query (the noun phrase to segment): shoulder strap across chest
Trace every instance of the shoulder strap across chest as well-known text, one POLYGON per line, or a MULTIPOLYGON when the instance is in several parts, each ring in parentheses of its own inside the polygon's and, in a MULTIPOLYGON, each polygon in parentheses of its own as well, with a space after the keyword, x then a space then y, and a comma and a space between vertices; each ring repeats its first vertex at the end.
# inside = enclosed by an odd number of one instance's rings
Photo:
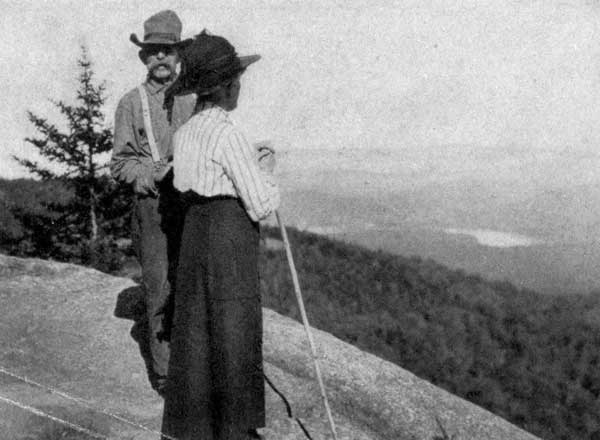
POLYGON ((148 98, 146 91, 142 84, 137 87, 139 92, 141 100, 142 106, 143 117, 146 135, 148 140, 151 151, 153 162, 159 162, 161 158, 157 146, 155 138, 153 133, 149 107, 148 98))

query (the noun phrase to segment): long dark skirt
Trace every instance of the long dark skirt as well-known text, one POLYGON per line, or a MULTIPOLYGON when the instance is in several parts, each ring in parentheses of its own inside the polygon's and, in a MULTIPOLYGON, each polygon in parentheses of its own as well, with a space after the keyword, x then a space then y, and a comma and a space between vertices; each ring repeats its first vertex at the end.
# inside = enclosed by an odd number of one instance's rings
POLYGON ((251 221, 238 200, 229 198, 209 199, 192 196, 192 203, 187 193, 188 204, 183 231, 177 276, 173 325, 171 332, 171 347, 163 421, 163 433, 181 440, 246 440, 250 429, 259 428, 265 426, 265 412, 262 358, 262 315, 258 273, 258 255, 259 233, 258 225, 251 221))

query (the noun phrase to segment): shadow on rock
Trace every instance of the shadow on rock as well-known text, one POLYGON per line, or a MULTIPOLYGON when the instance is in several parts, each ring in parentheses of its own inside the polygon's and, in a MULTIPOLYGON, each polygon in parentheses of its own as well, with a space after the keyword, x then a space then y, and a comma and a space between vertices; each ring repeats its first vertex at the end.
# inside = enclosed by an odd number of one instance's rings
POLYGON ((137 321, 144 316, 145 308, 144 289, 139 285, 130 287, 126 288, 118 294, 117 300, 114 312, 114 316, 118 318, 137 321))

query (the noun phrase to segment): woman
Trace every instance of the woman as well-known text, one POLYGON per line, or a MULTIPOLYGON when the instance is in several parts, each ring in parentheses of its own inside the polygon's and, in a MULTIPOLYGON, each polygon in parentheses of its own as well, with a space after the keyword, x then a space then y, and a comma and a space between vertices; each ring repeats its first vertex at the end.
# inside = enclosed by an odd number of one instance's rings
POLYGON ((199 96, 195 115, 174 134, 174 186, 183 193, 186 209, 177 275, 173 324, 171 332, 171 355, 166 389, 163 429, 164 434, 182 440, 242 440, 260 438, 256 429, 264 426, 265 418, 262 360, 262 319, 258 272, 259 221, 269 215, 279 205, 279 193, 271 174, 275 163, 272 150, 256 151, 230 120, 227 113, 236 108, 240 87, 240 77, 248 65, 258 60, 260 56, 238 57, 232 45, 226 39, 204 33, 198 35, 182 55, 182 73, 167 93, 168 99, 177 94, 195 92, 199 96))

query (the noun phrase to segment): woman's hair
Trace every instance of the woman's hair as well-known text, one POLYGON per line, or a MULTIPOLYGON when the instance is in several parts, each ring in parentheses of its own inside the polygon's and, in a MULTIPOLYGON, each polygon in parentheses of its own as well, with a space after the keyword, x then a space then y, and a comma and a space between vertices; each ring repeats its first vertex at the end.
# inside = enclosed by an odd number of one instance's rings
POLYGON ((201 93, 197 95, 197 102, 201 103, 204 102, 211 102, 216 103, 220 99, 218 96, 222 90, 226 90, 229 89, 235 80, 237 78, 243 73, 245 69, 242 69, 232 74, 234 75, 229 78, 225 78, 221 84, 217 85, 215 89, 209 93, 201 93))

